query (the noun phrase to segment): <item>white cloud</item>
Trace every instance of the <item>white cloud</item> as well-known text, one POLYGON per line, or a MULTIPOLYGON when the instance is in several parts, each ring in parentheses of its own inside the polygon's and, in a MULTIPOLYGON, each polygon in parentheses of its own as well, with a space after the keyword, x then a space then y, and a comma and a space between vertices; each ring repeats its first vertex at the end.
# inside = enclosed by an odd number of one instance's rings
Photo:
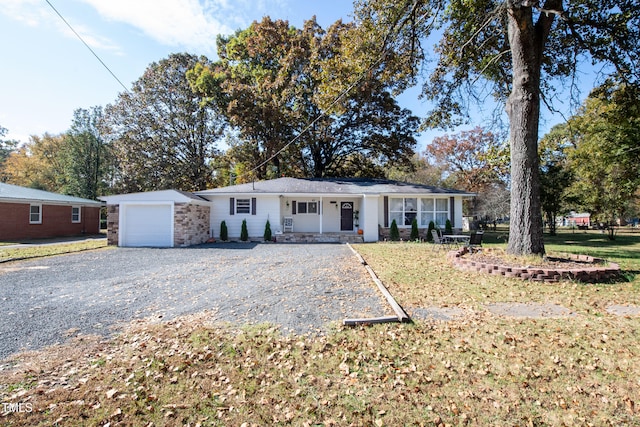
MULTIPOLYGON (((138 29, 147 36, 164 45, 192 49, 204 54, 216 54, 216 37, 221 34, 232 34, 235 30, 245 28, 254 20, 259 20, 264 15, 276 15, 285 8, 288 0, 75 0, 93 8, 105 20, 127 24, 138 29)), ((44 0, 0 0, 0 13, 30 26, 52 25, 67 36, 72 36, 71 32, 44 0)), ((73 3, 66 3, 56 0, 51 2, 57 9, 60 2, 64 10, 59 9, 65 18, 92 48, 120 52, 120 48, 110 39, 99 35, 88 26, 89 22, 85 22, 69 13, 73 3)))
MULTIPOLYGON (((73 28, 88 45, 93 49, 105 51, 110 51, 118 55, 122 55, 122 49, 110 39, 102 36, 91 31, 91 29, 82 24, 71 24, 73 28)), ((62 32, 69 37, 77 38, 77 37, 66 24, 61 21, 57 25, 62 32)))
POLYGON ((202 49, 214 52, 216 36, 220 34, 228 34, 234 30, 227 24, 233 24, 226 17, 230 16, 234 8, 227 0, 205 0, 202 4, 197 0, 100 0, 81 0, 93 7, 106 19, 126 23, 142 30, 145 34, 163 44, 171 46, 179 46, 202 49))
MULTIPOLYGON (((60 18, 53 9, 45 2, 41 0, 0 0, 0 13, 26 25, 32 27, 52 27, 71 39, 77 37, 73 32, 60 18)), ((115 44, 112 40, 107 37, 101 36, 82 23, 78 23, 75 19, 63 15, 65 19, 90 47, 94 49, 105 50, 121 54, 121 48, 115 44)), ((50 3, 55 6, 55 2, 50 3)))
POLYGON ((46 11, 42 6, 42 2, 38 0, 0 0, 0 13, 25 24, 32 27, 39 26, 41 22, 47 18, 46 11))

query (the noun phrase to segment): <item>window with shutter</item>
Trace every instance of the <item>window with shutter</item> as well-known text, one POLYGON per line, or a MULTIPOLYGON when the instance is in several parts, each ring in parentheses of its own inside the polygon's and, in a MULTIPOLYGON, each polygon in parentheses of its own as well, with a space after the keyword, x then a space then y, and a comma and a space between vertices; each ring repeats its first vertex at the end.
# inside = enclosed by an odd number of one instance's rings
POLYGON ((236 199, 236 214, 250 214, 251 212, 251 200, 249 199, 236 199))

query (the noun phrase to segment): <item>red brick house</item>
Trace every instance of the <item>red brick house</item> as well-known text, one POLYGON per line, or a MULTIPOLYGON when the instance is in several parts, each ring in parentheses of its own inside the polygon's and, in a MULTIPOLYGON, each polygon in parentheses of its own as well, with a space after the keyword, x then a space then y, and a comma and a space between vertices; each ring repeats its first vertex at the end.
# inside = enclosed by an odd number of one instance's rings
POLYGON ((100 214, 101 202, 8 184, 0 183, 0 241, 33 239, 96 234, 100 233, 100 214))

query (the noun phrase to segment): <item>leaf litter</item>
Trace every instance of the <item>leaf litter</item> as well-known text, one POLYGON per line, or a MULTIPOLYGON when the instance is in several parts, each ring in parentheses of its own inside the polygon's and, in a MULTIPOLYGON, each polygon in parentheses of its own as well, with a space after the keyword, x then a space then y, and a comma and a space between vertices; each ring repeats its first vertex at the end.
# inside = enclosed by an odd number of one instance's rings
POLYGON ((631 425, 639 421, 640 359, 632 344, 639 340, 637 319, 553 319, 514 321, 479 313, 454 322, 436 321, 407 325, 380 325, 347 329, 337 328, 328 335, 283 335, 277 327, 269 324, 238 326, 213 322, 209 312, 180 317, 166 322, 133 321, 123 333, 109 342, 99 337, 75 337, 73 343, 15 356, 10 367, 0 371, 2 402, 30 402, 34 407, 31 413, 3 413, 0 418, 3 425, 158 425, 397 425, 631 425))
POLYGON ((73 343, 15 356, 0 371, 0 398, 1 402, 31 402, 32 413, 0 413, 0 422, 9 425, 218 425, 377 425, 496 425, 500 426, 525 425, 634 425, 639 423, 640 357, 635 349, 640 338, 640 320, 635 317, 604 317, 591 314, 558 319, 510 319, 471 309, 468 314, 453 321, 433 319, 410 325, 389 324, 346 329, 337 327, 327 334, 285 334, 276 326, 268 323, 243 326, 212 321, 216 312, 205 312, 164 321, 136 321, 110 342, 98 337, 75 336, 73 343))

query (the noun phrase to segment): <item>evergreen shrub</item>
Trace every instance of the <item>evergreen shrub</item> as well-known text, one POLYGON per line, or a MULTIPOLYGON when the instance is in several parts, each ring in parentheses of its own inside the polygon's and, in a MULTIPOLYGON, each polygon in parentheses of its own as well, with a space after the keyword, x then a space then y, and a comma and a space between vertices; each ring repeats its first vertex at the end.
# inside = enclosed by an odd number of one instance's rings
POLYGON ((400 240, 400 236, 398 227, 395 219, 393 219, 390 228, 390 240, 393 241, 398 241, 400 240))
POLYGON ((241 241, 247 241, 249 237, 248 234, 246 219, 242 221, 241 232, 240 237, 241 241))

